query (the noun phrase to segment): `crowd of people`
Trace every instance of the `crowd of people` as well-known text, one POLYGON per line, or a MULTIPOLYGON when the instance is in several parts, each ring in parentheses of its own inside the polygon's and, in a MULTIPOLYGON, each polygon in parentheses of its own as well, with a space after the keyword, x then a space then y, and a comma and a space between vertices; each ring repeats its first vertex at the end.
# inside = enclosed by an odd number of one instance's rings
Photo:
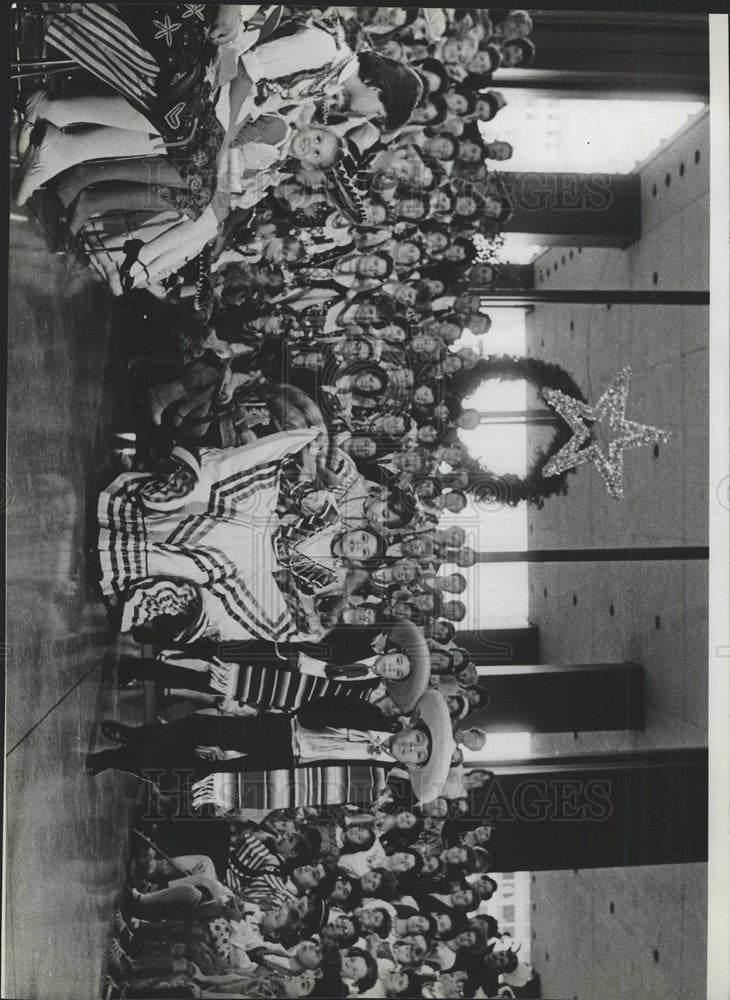
POLYGON ((121 657, 116 676, 120 688, 145 680, 195 693, 208 707, 183 718, 133 728, 105 719, 102 735, 116 746, 88 756, 90 776, 112 767, 138 774, 165 796, 185 777, 189 801, 234 822, 227 862, 218 868, 206 854, 161 859, 158 848, 138 854, 110 955, 111 986, 125 996, 508 996, 517 957, 479 906, 492 894, 492 827, 469 818, 467 792, 490 777, 463 769, 463 750, 480 751, 487 735, 467 717, 489 701, 455 627, 466 617, 464 569, 477 561, 461 526, 441 526, 442 514, 458 515, 482 485, 482 472, 458 436, 482 418, 463 404, 484 377, 482 358, 459 342, 465 330, 485 335, 492 325, 474 288, 490 286, 498 273, 487 249, 513 211, 491 162, 510 159, 510 143, 485 140, 480 124, 493 121, 507 101, 491 82, 501 68, 529 64, 535 54, 527 12, 423 8, 53 4, 45 41, 90 74, 95 86, 70 94, 41 89, 28 93, 18 134, 17 204, 44 190, 57 199, 73 244, 108 281, 135 401, 135 426, 120 433, 116 455, 122 469, 98 501, 100 588, 116 627, 153 648, 152 657, 121 657), (270 812, 246 799, 246 788, 265 793, 270 812))
MULTIPOLYGON (((512 976, 520 983, 517 951, 492 916, 476 912, 498 886, 488 874, 497 833, 492 825, 463 819, 468 799, 439 797, 411 810, 399 808, 387 796, 375 807, 288 808, 269 811, 259 822, 231 822, 228 854, 218 870, 211 856, 193 854, 170 858, 142 836, 135 847, 124 907, 115 913, 115 936, 110 950, 109 969, 116 983, 124 982, 126 997, 180 996, 299 997, 374 997, 435 998, 515 996, 509 985, 512 976)), ((474 770, 468 773, 466 788, 480 787, 490 780, 489 772, 474 770)))

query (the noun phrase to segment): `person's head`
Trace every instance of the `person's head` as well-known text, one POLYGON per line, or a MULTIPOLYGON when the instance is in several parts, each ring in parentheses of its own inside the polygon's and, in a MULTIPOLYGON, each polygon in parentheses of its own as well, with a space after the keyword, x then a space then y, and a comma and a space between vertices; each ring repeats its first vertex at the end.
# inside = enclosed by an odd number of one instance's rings
POLYGON ((374 353, 374 346, 370 341, 362 337, 352 337, 345 340, 338 348, 338 352, 345 362, 353 363, 370 359, 374 353))
POLYGON ((342 854, 352 853, 356 853, 369 850, 375 842, 375 835, 372 829, 366 826, 359 824, 353 824, 346 829, 344 836, 344 840, 342 850, 342 854))
POLYGON ((449 900, 450 904, 454 909, 459 911, 470 912, 477 909, 481 901, 481 895, 470 886, 460 886, 453 889, 450 895, 449 900))
POLYGON ((481 212, 487 218, 491 220, 499 226, 503 225, 508 222, 512 214, 512 205, 506 195, 498 195, 494 193, 485 196, 482 202, 481 212))
POLYGON ((453 490, 442 495, 441 504, 442 509, 451 513, 457 514, 464 510, 467 505, 466 495, 461 490, 453 490))
POLYGON ((470 710, 474 710, 488 706, 490 700, 488 692, 482 688, 476 687, 463 688, 464 695, 470 706, 470 710))
POLYGON ((429 212, 429 201, 425 196, 413 193, 397 198, 393 203, 392 207, 396 218, 407 221, 418 221, 425 218, 429 212))
POLYGON ((390 437, 397 438, 405 433, 406 429, 406 418, 400 414, 389 414, 386 413, 376 416, 372 423, 372 427, 377 433, 389 435, 390 437))
POLYGON ((488 824, 484 824, 466 832, 463 837, 464 843, 468 846, 486 848, 487 844, 491 841, 495 831, 495 827, 488 824))
MULTIPOLYGON (((447 706, 452 720, 461 720, 468 712, 468 703, 462 693, 448 695, 446 699, 447 706)), ((452 756, 452 764, 456 763, 452 756)))
POLYGON ((407 654, 403 651, 394 649, 378 656, 372 666, 372 671, 385 680, 398 681, 403 680, 409 676, 411 672, 411 662, 407 654))
POLYGON ((456 630, 454 625, 451 621, 447 621, 443 619, 437 619, 430 625, 428 630, 431 637, 441 643, 446 643, 452 640, 455 634, 456 630))
POLYGON ((435 442, 439 436, 439 431, 434 425, 424 425, 418 428, 416 437, 419 444, 427 445, 435 442))
POLYGON ((467 584, 466 578, 461 573, 450 573, 440 579, 440 589, 449 593, 460 594, 466 590, 467 584))
POLYGON ((434 939, 436 928, 436 922, 430 914, 422 914, 416 911, 402 915, 402 919, 405 926, 405 932, 403 936, 422 936, 428 940, 434 939))
POLYGON ((473 34, 458 34, 447 38, 442 47, 442 58, 444 63, 465 68, 470 61, 474 58, 479 50, 479 41, 473 34))
POLYGON ((502 57, 500 49, 494 44, 484 39, 479 45, 478 50, 465 66, 467 73, 464 84, 469 87, 475 80, 486 77, 488 82, 489 75, 499 68, 502 63, 502 57))
POLYGON ((339 980, 339 976, 332 968, 319 967, 314 970, 307 970, 301 973, 284 978, 282 982, 283 996, 289 1000, 297 1000, 297 998, 316 997, 325 997, 338 995, 332 992, 332 980, 339 980), (323 984, 326 976, 327 983, 323 984))
POLYGON ((500 974, 507 974, 514 971, 518 965, 518 955, 510 950, 503 950, 497 951, 493 950, 485 955, 483 961, 485 966, 490 972, 500 974))
POLYGON ((462 622, 466 616, 466 607, 460 600, 449 600, 442 603, 441 610, 441 616, 447 619, 456 622, 462 622))
POLYGON ((482 750, 486 742, 486 733, 477 727, 470 727, 459 731, 459 738, 458 742, 462 744, 468 750, 472 752, 478 752, 482 750))
POLYGON ((506 17, 494 27, 494 34, 499 37, 511 39, 519 37, 525 37, 531 33, 533 26, 532 18, 526 10, 516 9, 518 10, 510 10, 506 17))
POLYGON ((387 219, 388 213, 386 206, 380 202, 369 200, 365 204, 365 224, 371 227, 380 227, 384 225, 387 219))
POLYGON ((439 675, 451 673, 453 666, 453 661, 451 653, 447 650, 430 650, 431 672, 439 675))
POLYGON ((412 397, 413 403, 420 406, 431 406, 435 401, 435 394, 433 386, 425 385, 419 385, 414 391, 412 397))
POLYGON ((528 38, 519 36, 511 38, 507 38, 501 44, 500 48, 502 59, 502 66, 507 67, 528 66, 533 61, 536 51, 534 43, 528 38))
POLYGON ((502 93, 497 91, 490 91, 483 94, 477 94, 474 113, 477 118, 485 122, 492 120, 499 111, 506 106, 507 102, 502 93))
POLYGON ((291 878, 299 890, 306 892, 316 889, 325 877, 327 873, 325 868, 321 861, 313 864, 298 865, 292 872, 291 878))
POLYGON ((474 259, 476 252, 473 242, 469 239, 464 237, 457 237, 451 243, 444 253, 444 259, 457 263, 468 262, 474 259))
POLYGON ((428 194, 428 202, 429 214, 434 215, 447 215, 453 213, 456 199, 451 191, 446 188, 437 188, 428 194))
POLYGON ((480 897, 482 901, 488 901, 497 889, 497 883, 485 873, 480 873, 471 881, 471 886, 480 897))
POLYGON ((465 688, 469 688, 476 684, 478 680, 478 674, 476 666, 472 662, 468 662, 457 670, 455 676, 460 685, 465 688))
POLYGON ((477 554, 472 548, 464 547, 449 554, 449 559, 462 568, 468 568, 474 565, 477 560, 477 554))
POLYGON ((404 969, 393 969, 392 971, 381 973, 379 981, 387 998, 412 998, 418 996, 418 981, 412 970, 404 969))
POLYGON ((480 941, 480 936, 478 931, 472 926, 462 930, 449 941, 449 946, 455 951, 472 951, 480 941))
POLYGON ((485 148, 484 143, 473 138, 463 138, 459 140, 457 147, 456 158, 462 163, 466 164, 479 163, 485 158, 485 148))
POLYGON ((466 530, 460 525, 449 525, 448 527, 437 531, 437 540, 439 544, 449 547, 456 548, 460 548, 465 543, 467 535, 466 530))
POLYGON ((361 930, 358 919, 351 913, 335 916, 326 927, 322 928, 320 935, 323 940, 330 942, 341 948, 345 948, 355 944, 361 935, 361 930))
POLYGON ((363 993, 372 988, 378 980, 378 965, 373 955, 367 950, 353 947, 349 947, 341 954, 341 967, 340 974, 343 980, 353 985, 359 993, 363 993))
POLYGON ((431 735, 429 729, 424 725, 420 723, 403 730, 394 737, 390 745, 390 752, 397 761, 410 767, 421 767, 428 763, 431 755, 432 747, 431 735))
POLYGON ((447 103, 442 94, 429 94, 427 98, 417 105, 412 113, 410 121, 414 124, 425 126, 437 126, 444 121, 448 113, 447 103))
POLYGON ((342 443, 341 448, 354 459, 366 460, 374 457, 378 450, 376 441, 369 435, 362 433, 356 433, 342 443))
POLYGON ((345 608, 341 612, 342 622, 347 625, 364 626, 370 626, 376 624, 377 620, 377 613, 375 609, 368 605, 357 605, 345 608))
POLYGON ((390 461, 395 468, 401 472, 410 474, 414 474, 420 471, 423 463, 419 452, 400 452, 393 455, 390 461))
POLYGON ((417 357, 428 358, 433 357, 443 350, 444 345, 443 342, 436 334, 426 330, 421 330, 413 336, 408 346, 409 353, 416 355, 417 357))
POLYGON ((395 851, 387 856, 384 862, 384 868, 398 877, 419 875, 422 869, 423 861, 422 856, 411 850, 403 850, 401 851, 395 851))
POLYGON ((436 882, 441 880, 447 876, 447 871, 446 866, 441 860, 439 856, 434 854, 426 856, 423 862, 422 875, 424 879, 430 880, 436 882))
POLYGON ((359 881, 363 896, 367 898, 371 897, 386 900, 392 899, 398 890, 398 880, 396 874, 385 868, 379 868, 364 873, 359 881))
POLYGON ((418 72, 424 83, 424 90, 427 91, 429 97, 438 94, 443 94, 447 89, 450 82, 450 78, 443 64, 435 58, 429 57, 422 61, 418 66, 418 72))
POLYGON ((308 863, 317 853, 321 845, 321 834, 313 827, 300 827, 296 832, 281 834, 277 840, 277 850, 281 858, 292 868, 300 864, 308 863))
POLYGON ((477 790, 486 786, 494 777, 493 772, 483 768, 475 768, 464 775, 462 780, 466 791, 477 790))
POLYGON ((386 938, 390 932, 392 921, 391 913, 383 907, 372 906, 358 908, 354 912, 356 917, 358 918, 361 929, 366 934, 374 933, 381 938, 386 938))
POLYGON ((386 549, 385 539, 377 532, 370 528, 348 529, 338 536, 333 544, 333 552, 351 563, 365 566, 377 564, 384 556, 386 549))
POLYGON ((396 963, 403 968, 418 968, 422 964, 424 959, 428 952, 428 946, 425 938, 421 935, 412 935, 407 937, 393 942, 391 946, 391 952, 396 963))
POLYGON ((476 95, 460 84, 455 84, 443 94, 448 110, 450 114, 460 118, 473 114, 476 106, 476 95))
POLYGON ((296 131, 292 140, 290 150, 291 154, 299 160, 302 168, 306 170, 324 170, 332 166, 342 154, 344 147, 344 141, 337 133, 325 127, 312 125, 296 131))
POLYGON ((388 375, 377 363, 370 361, 363 361, 352 365, 345 369, 345 373, 349 376, 352 391, 361 396, 376 398, 383 394, 388 385, 388 375))
POLYGON ((442 973, 439 978, 440 985, 443 996, 451 998, 454 1000, 468 1000, 473 997, 478 985, 471 981, 469 974, 466 970, 457 970, 442 973))
POLYGON ((391 256, 383 251, 374 251, 374 252, 362 255, 357 259, 356 272, 359 277, 386 279, 393 272, 394 262, 391 256))
POLYGON ((512 145, 508 142, 499 140, 495 140, 487 144, 484 148, 484 155, 489 159, 500 161, 506 161, 512 157, 514 150, 512 145))
POLYGON ((408 339, 408 332, 404 323, 396 321, 392 321, 381 326, 372 328, 372 332, 380 339, 390 344, 402 344, 408 339))
POLYGON ((368 27, 371 28, 375 27, 387 29, 396 29, 404 27, 415 19, 418 12, 413 9, 409 10, 405 8, 389 7, 380 7, 375 9, 375 12, 369 22, 368 27))
POLYGON ((406 621, 414 621, 418 616, 415 608, 410 601, 404 598, 400 598, 393 601, 390 606, 390 614, 392 619, 399 622, 406 621))
POLYGON ((297 825, 294 819, 284 816, 274 816, 266 820, 267 824, 279 835, 287 834, 291 835, 297 833, 297 825))
POLYGON ((262 936, 266 939, 272 941, 280 941, 288 929, 301 919, 306 912, 308 903, 307 896, 295 902, 287 903, 281 906, 263 913, 260 920, 259 929, 262 936))
POLYGON ((307 940, 297 943, 294 953, 297 960, 304 969, 313 971, 319 968, 322 964, 324 956, 322 945, 318 942, 307 940))
POLYGON ((460 317, 454 314, 449 314, 438 322, 431 328, 431 332, 437 336, 443 341, 448 344, 452 344, 461 337, 464 325, 460 317))
POLYGON ((347 78, 344 85, 349 109, 354 113, 368 118, 375 123, 382 122, 389 131, 406 124, 423 93, 423 85, 417 73, 409 67, 371 51, 365 51, 358 54, 358 71, 347 78))
POLYGON ((457 141, 453 136, 447 133, 442 133, 425 139, 423 147, 424 152, 438 160, 445 161, 453 160, 457 150, 457 141))
POLYGON ((453 207, 454 221, 461 224, 474 221, 480 215, 482 203, 474 194, 464 191, 455 199, 453 207))
POLYGON ((415 267, 419 262, 421 258, 421 250, 417 243, 411 240, 403 240, 392 245, 390 251, 390 255, 396 267, 405 268, 409 269, 415 267))
POLYGON ((362 900, 363 891, 359 881, 344 873, 337 872, 334 886, 327 899, 329 904, 338 908, 349 911, 358 907, 362 900))
POLYGON ((441 860, 448 866, 461 871, 468 870, 469 860, 468 848, 460 844, 455 846, 447 847, 442 850, 439 855, 441 860))
POLYGON ((441 795, 427 803, 423 803, 420 808, 422 815, 436 819, 444 819, 448 814, 448 800, 441 795))

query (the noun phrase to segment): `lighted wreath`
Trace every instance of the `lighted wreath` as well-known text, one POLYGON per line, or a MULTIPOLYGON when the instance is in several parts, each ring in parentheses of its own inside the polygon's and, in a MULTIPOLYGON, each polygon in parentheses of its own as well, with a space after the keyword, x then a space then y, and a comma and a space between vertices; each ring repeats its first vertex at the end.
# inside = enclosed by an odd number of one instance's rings
MULTIPOLYGON (((542 476, 542 468, 572 438, 572 432, 565 420, 559 420, 550 446, 540 451, 525 477, 494 473, 469 456, 461 466, 469 472, 469 485, 466 490, 480 500, 503 503, 514 506, 523 500, 541 508, 548 497, 567 494, 569 471, 547 478, 542 476)), ((450 391, 460 401, 467 399, 487 380, 525 381, 540 392, 545 389, 558 390, 575 399, 586 402, 584 396, 570 375, 558 365, 535 358, 502 356, 481 357, 472 369, 457 373, 452 377, 450 391)))

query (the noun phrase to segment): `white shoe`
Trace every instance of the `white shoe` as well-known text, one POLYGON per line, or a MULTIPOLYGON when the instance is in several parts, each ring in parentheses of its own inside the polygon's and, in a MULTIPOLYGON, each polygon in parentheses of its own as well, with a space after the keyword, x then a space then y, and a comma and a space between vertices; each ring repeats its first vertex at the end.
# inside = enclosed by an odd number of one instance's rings
POLYGON ((37 120, 41 114, 42 106, 48 94, 43 88, 32 93, 26 102, 23 114, 23 119, 18 133, 16 146, 18 157, 23 158, 30 144, 30 137, 37 120))
POLYGON ((15 199, 18 205, 24 205, 28 199, 37 189, 64 169, 65 165, 53 166, 54 154, 63 134, 58 128, 46 122, 46 131, 42 141, 38 146, 30 146, 23 161, 20 166, 15 177, 15 199))

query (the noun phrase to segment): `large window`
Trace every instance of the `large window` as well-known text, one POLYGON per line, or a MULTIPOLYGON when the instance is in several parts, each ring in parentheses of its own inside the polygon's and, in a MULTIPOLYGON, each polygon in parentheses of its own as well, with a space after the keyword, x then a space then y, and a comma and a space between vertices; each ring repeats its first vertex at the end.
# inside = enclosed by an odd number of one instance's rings
POLYGON ((508 102, 492 122, 482 124, 481 129, 488 140, 506 140, 514 146, 513 158, 499 166, 516 171, 629 173, 705 106, 700 102, 633 100, 556 99, 536 96, 529 90, 511 88, 503 93, 508 102))

